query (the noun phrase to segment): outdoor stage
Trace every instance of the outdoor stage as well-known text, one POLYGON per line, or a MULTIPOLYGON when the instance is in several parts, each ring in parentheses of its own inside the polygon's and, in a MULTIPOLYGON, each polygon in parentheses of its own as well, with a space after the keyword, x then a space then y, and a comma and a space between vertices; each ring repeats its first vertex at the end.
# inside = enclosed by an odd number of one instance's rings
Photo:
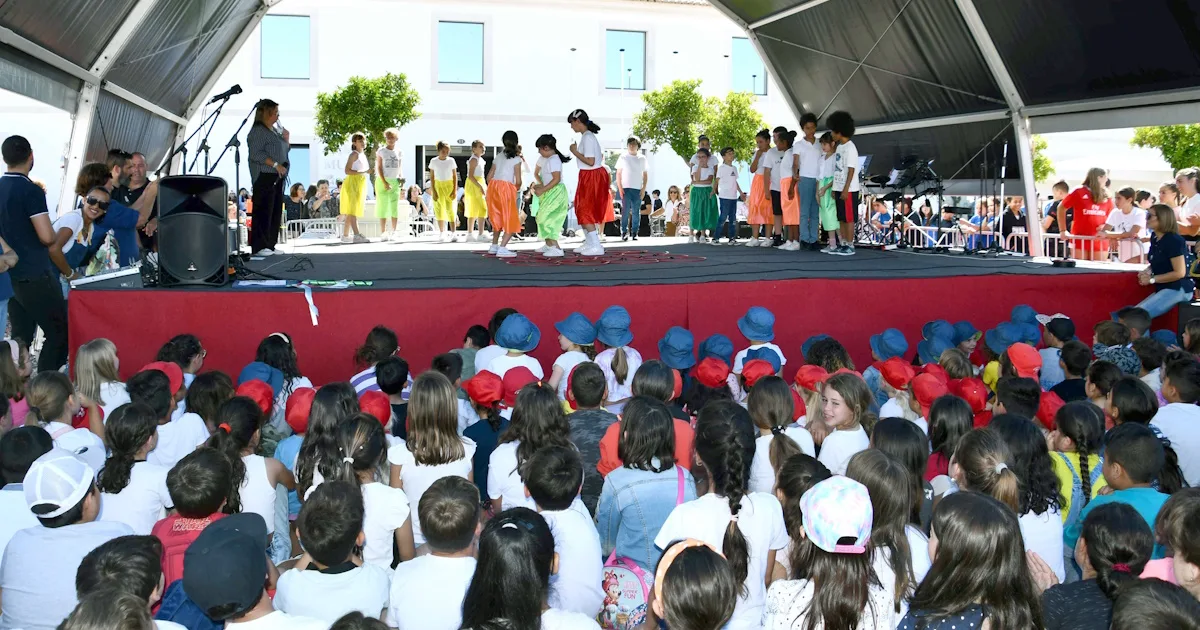
MULTIPOLYGON (((861 368, 870 362, 869 335, 893 326, 905 332, 914 351, 922 324, 932 319, 969 320, 982 330, 1008 318, 1012 306, 1026 303, 1045 313, 1063 312, 1073 317, 1086 342, 1092 325, 1121 306, 1137 303, 1147 294, 1130 270, 1061 269, 1015 257, 988 258, 860 249, 854 257, 754 248, 686 244, 680 239, 648 239, 627 243, 609 241, 607 257, 546 259, 529 251, 539 243, 529 240, 517 246, 519 257, 502 260, 484 255, 485 245, 386 244, 285 246, 285 253, 248 263, 249 268, 285 280, 367 280, 372 286, 311 290, 318 313, 315 326, 303 291, 298 287, 229 287, 214 289, 121 288, 115 279, 78 287, 69 296, 71 347, 97 337, 111 338, 119 350, 124 378, 152 359, 158 347, 170 337, 186 331, 198 335, 207 351, 206 369, 220 369, 235 375, 253 359, 258 340, 279 330, 293 337, 304 374, 319 384, 353 375, 352 355, 371 327, 382 323, 399 333, 402 355, 417 372, 426 368, 434 355, 460 346, 468 326, 485 323, 498 308, 515 307, 538 325, 543 337, 534 355, 548 367, 560 352, 553 324, 576 309, 594 320, 608 305, 621 304, 631 311, 635 346, 646 359, 658 357, 657 342, 671 325, 689 328, 699 340, 718 331, 730 337, 739 349, 746 343, 734 324, 750 305, 766 306, 777 315, 776 340, 791 360, 785 372, 789 378, 800 363, 799 345, 812 334, 825 333, 844 342, 861 368)), ((1158 321, 1155 328, 1173 327, 1173 322, 1158 321)))

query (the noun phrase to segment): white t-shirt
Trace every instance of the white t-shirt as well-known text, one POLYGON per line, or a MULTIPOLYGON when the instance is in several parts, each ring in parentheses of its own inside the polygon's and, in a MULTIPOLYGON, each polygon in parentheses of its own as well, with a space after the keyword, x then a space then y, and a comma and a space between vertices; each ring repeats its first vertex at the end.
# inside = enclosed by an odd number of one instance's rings
MULTIPOLYGON (((1127 214, 1117 208, 1113 208, 1105 222, 1112 227, 1114 232, 1124 233, 1132 230, 1135 226, 1140 228, 1138 234, 1139 238, 1147 235, 1147 215, 1146 211, 1136 206, 1127 214)), ((1118 243, 1119 248, 1118 255, 1121 261, 1129 260, 1138 255, 1138 250, 1132 242, 1123 241, 1118 243)))
POLYGON ((506 352, 491 360, 487 366, 486 370, 491 372, 502 378, 504 377, 508 370, 518 367, 526 367, 539 379, 544 379, 544 370, 538 361, 527 354, 523 354, 518 356, 509 356, 506 352))
POLYGON ((730 164, 726 164, 722 162, 717 168, 716 174, 718 183, 718 197, 724 199, 735 200, 739 198, 738 189, 738 171, 736 167, 730 164))
POLYGON ((796 140, 793 146, 794 153, 799 156, 800 160, 799 169, 799 176, 802 178, 818 178, 820 174, 821 163, 823 160, 823 154, 819 140, 816 137, 810 144, 803 136, 799 136, 796 140))
POLYGON ((83 228, 83 217, 80 211, 71 211, 59 216, 53 223, 53 230, 56 236, 58 231, 65 228, 69 229, 71 236, 62 247, 62 251, 64 254, 71 250, 76 242, 76 237, 83 228))
MULTIPOLYGON (((480 420, 478 413, 476 412, 472 403, 469 400, 457 399, 458 431, 461 436, 464 430, 480 420)), ((388 446, 394 446, 397 442, 390 442, 388 446)))
POLYGON ((39 522, 29 509, 23 493, 23 487, 21 483, 11 483, 0 488, 0 514, 4 514, 4 518, 0 520, 0 562, 2 562, 3 553, 9 541, 17 531, 31 527, 40 526, 39 522))
POLYGON ((617 164, 617 170, 621 172, 620 186, 625 189, 629 189, 640 190, 643 186, 643 177, 647 170, 647 161, 645 156, 639 154, 635 155, 625 152, 619 158, 617 164))
POLYGON ((593 618, 601 611, 605 595, 601 588, 603 568, 602 548, 596 526, 588 513, 569 508, 561 511, 541 511, 552 532, 559 561, 558 570, 550 579, 549 605, 554 608, 580 613, 593 618))
POLYGON ((226 625, 226 629, 235 628, 239 630, 327 630, 331 624, 327 621, 288 614, 277 610, 252 621, 236 623, 230 622, 226 625))
POLYGON ((578 613, 550 608, 541 614, 541 630, 599 630, 600 626, 593 617, 578 613))
POLYGON ((663 220, 667 222, 673 222, 676 212, 676 210, 680 203, 673 200, 668 200, 664 202, 664 211, 663 220))
POLYGON ((506 354, 506 350, 497 345, 493 344, 481 349, 477 351, 474 359, 475 371, 477 374, 483 371, 487 371, 490 362, 495 358, 506 354))
POLYGON ((578 166, 579 170, 593 170, 605 167, 601 145, 593 132, 589 131, 584 131, 578 144, 577 149, 579 153, 585 157, 594 159, 594 164, 590 166, 586 164, 581 160, 578 166))
POLYGON ((439 157, 435 157, 429 161, 429 170, 433 172, 435 181, 457 180, 457 162, 452 158, 443 159, 439 157))
POLYGON ((472 557, 443 557, 432 555, 424 555, 398 565, 392 578, 390 601, 387 617, 390 625, 401 630, 458 630, 461 624, 462 602, 476 568, 476 559, 472 557))
POLYGON ((819 178, 823 180, 834 176, 835 157, 833 154, 825 155, 823 153, 820 167, 819 178))
POLYGON ((516 178, 516 173, 521 167, 523 163, 521 156, 508 157, 501 151, 494 159, 493 163, 494 173, 491 181, 502 181, 515 184, 516 178))
POLYGON ((77 604, 75 584, 76 573, 83 558, 95 548, 112 539, 134 533, 126 524, 112 522, 95 521, 57 528, 33 527, 17 531, 11 538, 0 563, 0 590, 3 594, 3 608, 0 617, 0 629, 53 630, 70 614, 77 604))
POLYGON ((903 408, 895 398, 889 398, 889 400, 880 407, 879 416, 880 419, 893 418, 904 418, 905 416, 903 408))
MULTIPOLYGON (((770 448, 775 434, 768 434, 757 437, 755 441, 755 452, 751 467, 749 486, 750 492, 761 492, 770 493, 774 491, 776 480, 776 475, 770 461, 770 448)), ((784 435, 796 442, 802 452, 807 455, 815 457, 815 450, 813 438, 807 430, 800 427, 790 426, 784 429, 784 435)))
POLYGON ((67 424, 53 421, 45 424, 44 429, 51 435, 55 447, 68 450, 87 463, 95 472, 102 469, 106 459, 106 449, 102 440, 87 428, 75 428, 67 424))
MULTIPOLYGON (((789 630, 806 627, 808 610, 815 596, 815 584, 810 580, 778 580, 772 583, 766 595, 761 627, 767 630, 789 630)), ((895 615, 892 603, 891 591, 885 583, 881 586, 872 584, 868 589, 868 601, 859 618, 856 630, 894 630, 900 617, 895 615)))
POLYGON ((204 421, 198 414, 188 412, 180 417, 165 424, 160 424, 157 429, 158 442, 155 449, 148 454, 147 462, 168 468, 173 468, 178 461, 206 442, 210 436, 207 426, 204 421))
POLYGON ((1187 199, 1181 207, 1179 211, 1181 218, 1189 218, 1200 215, 1200 193, 1187 199))
MULTIPOLYGON (((733 616, 726 627, 732 630, 759 628, 766 595, 765 578, 769 551, 783 549, 789 542, 781 506, 774 494, 760 493, 748 493, 742 497, 738 525, 748 544, 749 554, 745 595, 739 595, 733 616)), ((655 538, 655 545, 661 550, 677 539, 696 538, 711 545, 722 552, 724 538, 731 516, 727 498, 711 493, 675 507, 655 538)))
POLYGON ((168 492, 166 480, 169 469, 146 462, 136 462, 131 471, 128 485, 116 494, 102 493, 99 519, 105 521, 113 521, 127 524, 138 535, 149 535, 155 523, 166 516, 166 510, 173 506, 173 502, 168 492))
POLYGON ((849 192, 858 192, 860 188, 859 174, 859 155, 855 144, 851 140, 837 146, 834 158, 833 192, 838 193, 843 192, 849 170, 855 169, 850 182, 849 192))
POLYGON ((928 435, 928 421, 923 417, 919 417, 915 419, 910 421, 923 431, 922 432, 928 435))
POLYGON ((384 177, 390 179, 400 178, 401 169, 401 153, 399 149, 390 149, 385 146, 377 149, 376 153, 382 160, 382 169, 384 177))
POLYGON ((267 476, 266 458, 253 454, 243 456, 242 460, 245 465, 245 476, 239 490, 243 513, 256 513, 263 517, 269 534, 274 532, 275 524, 275 508, 276 496, 275 485, 270 482, 267 476))
POLYGON ((540 168, 539 172, 542 185, 547 185, 554 179, 554 173, 561 173, 563 164, 561 158, 556 154, 549 157, 540 157, 536 165, 540 168))
POLYGON ((361 485, 364 504, 364 514, 363 531, 366 539, 363 548, 363 559, 365 564, 369 564, 386 569, 390 569, 393 558, 394 531, 402 527, 409 518, 411 509, 407 496, 402 489, 390 487, 382 483, 374 482, 361 485))
POLYGON ((794 148, 789 148, 788 150, 781 152, 778 167, 772 170, 772 182, 774 186, 776 178, 778 178, 780 185, 780 189, 783 193, 782 182, 783 179, 790 179, 794 177, 793 173, 795 164, 795 155, 794 148))
POLYGON ((108 382, 100 384, 100 398, 103 402, 101 409, 103 413, 103 421, 106 423, 116 409, 122 405, 130 402, 130 398, 127 392, 126 385, 120 382, 108 382))
POLYGON ((853 455, 869 447, 869 437, 860 424, 855 429, 845 430, 836 430, 829 434, 824 441, 818 460, 826 466, 833 475, 844 475, 849 461, 853 455))
POLYGON ((703 183, 703 180, 713 177, 714 173, 714 168, 710 163, 710 165, 702 167, 698 165, 692 167, 691 171, 695 177, 700 182, 695 182, 692 184, 693 188, 709 188, 712 186, 712 182, 703 183))
MULTIPOLYGON (((628 368, 626 379, 622 382, 618 382, 611 366, 616 350, 612 348, 606 349, 598 354, 595 361, 601 368, 605 376, 608 393, 608 400, 618 401, 632 397, 631 387, 634 375, 643 362, 642 355, 635 349, 628 346, 623 346, 628 368)), ((615 414, 620 414, 624 407, 624 402, 605 406, 606 409, 615 414)))
POLYGON ((557 391, 560 400, 566 400, 566 396, 567 382, 572 371, 575 367, 581 363, 589 361, 587 355, 580 351, 567 351, 560 355, 555 361, 553 366, 562 369, 563 375, 558 384, 557 391))
POLYGON ((498 445, 489 456, 489 468, 487 484, 487 494, 489 499, 502 499, 502 510, 514 507, 526 507, 537 510, 534 500, 525 495, 525 487, 518 470, 517 451, 519 440, 498 445))
MULTIPOLYGON (((757 175, 764 175, 767 169, 775 170, 778 166, 778 163, 783 153, 773 146, 765 152, 759 158, 758 168, 755 173, 757 175)), ((774 184, 774 178, 772 175, 772 184, 774 184)), ((777 188, 772 188, 772 190, 777 190, 777 188)))
POLYGON ((1065 578, 1063 528, 1062 516, 1058 510, 1049 510, 1040 514, 1029 512, 1019 517, 1019 523, 1026 550, 1037 553, 1050 566, 1061 583, 1065 578))
POLYGON ((745 360, 748 353, 751 349, 768 348, 774 351, 779 356, 781 368, 786 365, 786 358, 780 347, 772 343, 766 343, 747 348, 740 351, 735 355, 733 369, 733 373, 740 374, 745 360))
MULTIPOLYGON (((434 482, 443 477, 456 476, 466 479, 472 472, 473 456, 476 450, 476 444, 468 438, 460 437, 464 450, 464 457, 446 464, 432 465, 417 464, 405 441, 401 441, 388 450, 388 460, 391 465, 401 467, 400 473, 401 483, 410 506, 418 506, 422 495, 434 482)), ((418 519, 413 519, 412 527, 415 545, 422 545, 425 541, 418 519)))
POLYGON ((1175 451, 1180 454, 1179 463, 1182 474, 1190 487, 1200 486, 1200 458, 1195 455, 1200 452, 1200 406, 1184 403, 1173 403, 1160 408, 1150 423, 1170 440, 1175 451))
MULTIPOLYGON (((913 591, 924 578, 932 565, 928 550, 928 538, 919 528, 913 525, 906 525, 905 532, 910 551, 910 561, 915 581, 910 584, 913 591)), ((874 549, 873 567, 884 589, 889 595, 887 601, 889 610, 895 610, 892 606, 895 586, 895 575, 890 562, 890 551, 885 547, 878 547, 874 549)), ((902 618, 908 611, 908 596, 902 600, 900 611, 896 619, 902 618)))
POLYGON ((349 613, 357 611, 368 617, 379 618, 388 605, 390 590, 390 575, 385 569, 367 563, 344 572, 327 574, 313 568, 304 570, 291 569, 279 576, 274 601, 275 610, 290 614, 313 618, 330 624, 349 613))

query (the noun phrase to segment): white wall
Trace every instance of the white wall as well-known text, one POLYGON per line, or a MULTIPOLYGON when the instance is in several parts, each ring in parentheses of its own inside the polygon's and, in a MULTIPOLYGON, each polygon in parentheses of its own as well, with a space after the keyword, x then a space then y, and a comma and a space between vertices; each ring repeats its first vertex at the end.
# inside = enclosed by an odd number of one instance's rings
POLYGON ((62 185, 64 158, 70 138, 71 128, 71 114, 13 92, 0 89, 0 138, 6 138, 11 135, 20 135, 29 140, 34 152, 34 167, 31 173, 31 178, 44 184, 47 190, 47 200, 53 212, 62 185))

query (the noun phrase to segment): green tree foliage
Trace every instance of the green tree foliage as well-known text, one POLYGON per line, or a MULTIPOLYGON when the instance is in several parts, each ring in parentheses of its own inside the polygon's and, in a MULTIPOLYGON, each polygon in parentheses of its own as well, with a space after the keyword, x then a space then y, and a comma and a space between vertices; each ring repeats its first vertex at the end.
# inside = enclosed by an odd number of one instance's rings
POLYGON ((420 102, 420 96, 407 80, 405 74, 389 74, 377 78, 351 77, 347 84, 330 93, 318 93, 317 98, 315 134, 325 146, 324 152, 327 156, 340 150, 354 132, 363 132, 366 136, 366 150, 369 164, 374 165, 375 149, 385 143, 384 131, 390 127, 400 128, 421 116, 416 109, 420 102))
POLYGON ((704 127, 704 133, 709 137, 714 150, 719 151, 726 147, 734 147, 736 154, 735 161, 748 162, 752 158, 756 149, 755 139, 756 133, 765 127, 766 123, 754 105, 756 97, 750 93, 738 92, 730 92, 723 101, 713 98, 708 99, 711 114, 704 127))
POLYGON ((1046 139, 1039 135, 1032 135, 1032 142, 1033 169, 1036 182, 1043 182, 1056 172, 1051 159, 1043 153, 1048 148, 1048 143, 1046 139))
POLYGON ((1138 147, 1158 149, 1166 162, 1176 171, 1185 168, 1200 165, 1200 124, 1138 127, 1130 144, 1138 147))
POLYGON ((690 158, 696 146, 696 140, 708 118, 708 105, 699 90, 700 79, 687 80, 677 80, 662 88, 642 95, 643 107, 634 120, 633 133, 639 137, 647 150, 654 151, 665 144, 686 161, 690 158))

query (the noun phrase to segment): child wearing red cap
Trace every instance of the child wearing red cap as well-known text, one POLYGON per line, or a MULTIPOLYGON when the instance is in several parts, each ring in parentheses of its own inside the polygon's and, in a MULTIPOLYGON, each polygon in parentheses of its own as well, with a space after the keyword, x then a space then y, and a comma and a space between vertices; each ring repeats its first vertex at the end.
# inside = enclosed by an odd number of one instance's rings
POLYGON ((878 369, 881 376, 880 384, 883 392, 888 395, 888 400, 880 408, 879 419, 895 417, 913 421, 919 417, 919 413, 915 412, 911 409, 910 402, 912 396, 908 386, 916 375, 916 371, 910 363, 899 357, 892 357, 880 364, 878 369))
POLYGON ((862 424, 869 411, 872 397, 866 383, 857 374, 839 373, 832 376, 823 385, 823 421, 833 431, 824 439, 818 459, 835 475, 844 475, 851 456, 869 447, 869 437, 862 424))
POLYGON ((381 391, 369 390, 359 395, 359 410, 377 419, 386 431, 389 445, 393 445, 398 438, 390 434, 392 419, 392 412, 389 396, 381 391))
MULTIPOLYGON (((274 459, 278 460, 290 471, 295 473, 296 460, 307 429, 309 416, 316 390, 310 387, 299 387, 291 392, 285 406, 285 421, 292 430, 294 434, 283 439, 277 445, 273 455, 274 459)), ((294 522, 298 515, 300 507, 300 501, 294 489, 288 492, 289 512, 289 520, 294 522)))
POLYGON ((509 420, 501 414, 501 407, 504 396, 504 385, 502 380, 493 373, 484 370, 476 373, 473 377, 463 382, 462 386, 481 421, 471 425, 464 430, 463 436, 473 441, 476 447, 472 462, 475 484, 479 490, 481 497, 486 495, 488 464, 490 456, 497 444, 500 436, 509 426, 509 420))
POLYGON ((822 414, 821 409, 820 392, 822 383, 829 377, 825 369, 817 365, 805 364, 800 367, 793 380, 793 389, 803 401, 804 413, 796 422, 799 426, 808 427, 807 416, 810 412, 819 419, 822 414))
POLYGON ((722 360, 709 357, 699 362, 694 370, 692 386, 687 396, 686 412, 694 418, 709 403, 715 400, 722 399, 734 400, 733 394, 729 387, 728 378, 731 373, 731 367, 722 360))
POLYGON ((909 402, 910 410, 921 415, 915 420, 911 421, 928 434, 929 425, 926 419, 929 415, 931 406, 937 398, 947 395, 949 391, 945 383, 931 374, 920 374, 915 377, 911 384, 912 397, 909 402))
MULTIPOLYGON (((802 453, 811 457, 816 454, 813 438, 804 428, 793 425, 794 405, 791 393, 785 381, 772 373, 756 382, 751 386, 748 398, 748 411, 759 432, 755 439, 755 453, 751 464, 749 487, 751 492, 773 492, 777 475, 780 468, 791 456, 802 453)), ((764 361, 749 361, 743 367, 743 378, 750 380, 746 375, 755 373, 757 363, 767 363, 764 361)), ((769 363, 765 369, 771 370, 769 363)))

